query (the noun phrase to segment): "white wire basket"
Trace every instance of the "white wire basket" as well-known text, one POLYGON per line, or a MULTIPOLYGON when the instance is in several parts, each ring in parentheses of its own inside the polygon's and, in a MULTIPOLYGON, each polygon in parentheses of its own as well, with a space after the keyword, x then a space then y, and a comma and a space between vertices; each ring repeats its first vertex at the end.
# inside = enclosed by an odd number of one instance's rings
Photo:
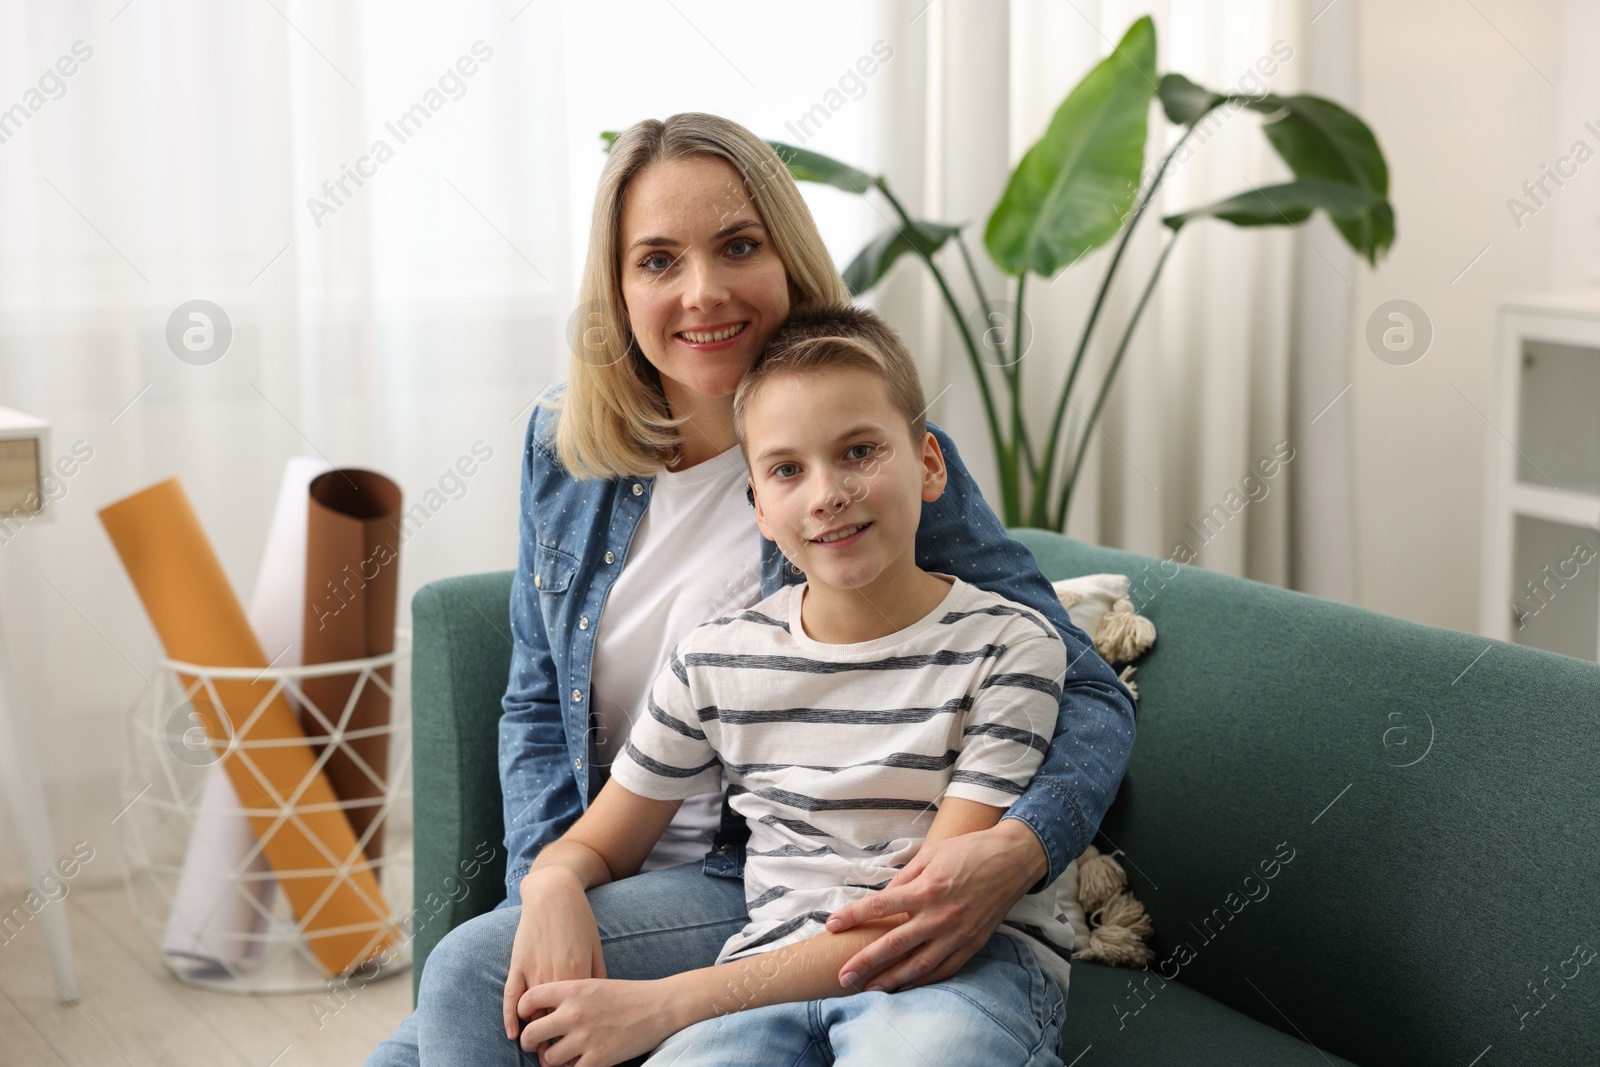
MULTIPOLYGON (((116 817, 125 883, 133 913, 175 977, 191 986, 242 994, 314 993, 348 988, 405 971, 411 963, 411 922, 414 860, 411 807, 410 634, 401 630, 393 653, 359 659, 285 668, 214 667, 162 658, 148 692, 131 708, 129 750, 123 784, 123 811, 116 817), (327 804, 296 803, 306 783, 287 800, 296 816, 338 809, 350 819, 364 854, 381 842, 381 854, 368 858, 389 913, 381 922, 330 931, 339 934, 372 931, 373 945, 391 942, 343 975, 330 977, 306 942, 306 923, 298 920, 264 855, 248 816, 279 816, 279 809, 243 807, 223 766, 223 756, 249 761, 252 751, 302 743, 296 739, 250 740, 251 726, 280 693, 294 705, 320 773, 336 758, 371 780, 367 795, 327 804), (258 681, 265 696, 246 714, 225 706, 214 685, 217 679, 258 681), (373 701, 378 693, 388 697, 388 723, 353 730, 352 717, 363 698, 373 701), (340 677, 350 690, 341 708, 321 709, 305 690, 340 677), (208 735, 194 700, 224 711, 219 719, 232 734, 222 748, 208 735), (371 764, 375 742, 386 742, 387 767, 371 764)), ((337 878, 350 871, 329 856, 325 869, 283 871, 284 876, 337 878)))

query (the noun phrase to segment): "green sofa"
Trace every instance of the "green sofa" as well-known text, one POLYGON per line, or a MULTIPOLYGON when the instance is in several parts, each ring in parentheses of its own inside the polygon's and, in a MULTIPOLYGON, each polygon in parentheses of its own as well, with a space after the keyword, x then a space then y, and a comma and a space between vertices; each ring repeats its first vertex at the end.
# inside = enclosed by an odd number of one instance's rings
MULTIPOLYGON (((1112 1064, 1438 1064, 1459 1067, 1600 1062, 1600 770, 1600 665, 1382 615, 1173 563, 1087 545, 1045 531, 1017 530, 1049 577, 1124 572, 1160 636, 1138 665, 1139 733, 1130 768, 1096 843, 1122 852, 1132 888, 1154 919, 1156 961, 1147 971, 1074 964, 1061 1049, 1065 1063, 1112 1064)), ((415 595, 413 684, 416 899, 439 903, 417 913, 415 976, 448 928, 494 906, 503 896, 503 830, 497 774, 496 724, 510 656, 507 610, 511 572, 435 581, 415 595), (495 856, 460 890, 462 864, 493 846, 495 856)))

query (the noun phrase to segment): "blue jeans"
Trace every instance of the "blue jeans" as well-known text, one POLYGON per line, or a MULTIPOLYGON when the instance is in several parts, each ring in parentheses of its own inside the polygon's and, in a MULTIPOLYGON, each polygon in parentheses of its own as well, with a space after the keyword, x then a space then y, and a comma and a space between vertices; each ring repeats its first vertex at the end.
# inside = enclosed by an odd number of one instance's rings
MULTIPOLYGON (((370 1056, 365 1067, 477 1067, 537 1065, 537 1058, 505 1036, 502 1012, 503 996, 521 905, 507 897, 498 907, 457 927, 441 940, 426 961, 415 1011, 370 1056)), ((637 875, 590 890, 587 895, 600 933, 608 977, 632 980, 656 979, 713 964, 724 942, 748 923, 743 880, 705 876, 698 862, 637 875)))
POLYGON ((866 992, 831 999, 779 1004, 746 1010, 697 1023, 668 1038, 652 1054, 644 1067, 824 1067, 833 1064, 873 1067, 894 1064, 1006 1067, 1061 1067, 1057 1046, 1065 1005, 1056 982, 1041 972, 1029 947, 1004 934, 996 933, 953 977, 931 985, 892 993, 866 992))
MULTIPOLYGON (((874 1015, 868 1007, 893 1001, 897 1012, 930 1002, 941 1016, 964 1014, 973 1036, 940 1037, 962 1057, 955 1062, 1054 1065, 1064 1005, 1058 987, 1040 972, 1027 948, 998 933, 953 978, 929 987, 887 994, 877 993, 751 1010, 686 1029, 660 1046, 657 1056, 702 1026, 797 1008, 811 1028, 810 1007, 818 1005, 824 1041, 813 1048, 809 1030, 798 1047, 827 1061, 828 1031, 847 1014, 874 1015), (1004 1057, 975 1054, 991 1046, 1007 1050, 1004 1057), (977 1013, 956 1010, 975 1005, 977 1013)), ((509 898, 495 909, 458 926, 442 939, 427 959, 415 1010, 369 1058, 365 1067, 526 1067, 538 1061, 505 1036, 502 1014, 503 993, 521 908, 509 898)), ((713 964, 723 944, 748 922, 742 880, 705 876, 699 864, 687 864, 638 875, 590 890, 587 895, 599 929, 608 977, 646 981, 713 964)), ((931 1023, 913 1012, 917 1034, 932 1034, 931 1023)), ((776 1061, 764 1055, 729 1061, 744 1066, 776 1061)), ((874 1061, 880 1063, 911 1062, 902 1045, 898 1055, 874 1061)), ((866 1040, 870 1026, 858 1025, 843 1029, 866 1040)), ((800 1059, 782 1059, 783 1067, 799 1067, 800 1059)), ((780 1039, 777 1030, 761 1039, 769 1044, 780 1039)))

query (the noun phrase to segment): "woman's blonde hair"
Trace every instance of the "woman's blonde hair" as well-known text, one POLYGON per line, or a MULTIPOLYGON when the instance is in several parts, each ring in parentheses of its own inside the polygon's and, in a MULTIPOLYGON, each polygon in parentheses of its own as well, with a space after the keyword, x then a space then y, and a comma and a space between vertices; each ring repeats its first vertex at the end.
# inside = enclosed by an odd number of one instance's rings
POLYGON ((633 178, 648 165, 663 161, 710 157, 724 160, 741 176, 746 192, 757 211, 786 270, 791 308, 847 306, 851 297, 786 166, 771 146, 741 125, 713 114, 691 112, 638 122, 615 138, 598 182, 588 252, 572 327, 572 357, 565 391, 542 402, 558 411, 554 440, 558 460, 579 479, 653 475, 676 458, 680 426, 688 416, 672 416, 656 370, 641 351, 630 327, 620 283, 620 233, 623 196, 633 178))

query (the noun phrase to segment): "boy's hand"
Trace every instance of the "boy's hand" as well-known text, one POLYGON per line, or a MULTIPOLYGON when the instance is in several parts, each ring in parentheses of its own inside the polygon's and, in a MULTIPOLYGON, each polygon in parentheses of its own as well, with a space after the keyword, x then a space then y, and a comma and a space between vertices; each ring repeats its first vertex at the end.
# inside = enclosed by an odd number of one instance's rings
MULTIPOLYGON (((597 926, 581 883, 570 871, 556 867, 533 871, 522 883, 523 908, 515 937, 503 999, 503 1014, 507 1038, 516 1040, 521 1026, 518 1005, 525 992, 544 983, 573 979, 604 978, 606 972, 597 926)), ((535 1048, 524 1039, 523 1047, 533 1052, 535 1048)))
POLYGON ((661 982, 587 979, 552 982, 535 986, 523 994, 516 1006, 518 1014, 536 1016, 521 1034, 521 1049, 531 1052, 539 1048, 543 1067, 571 1064, 575 1067, 608 1067, 650 1051, 679 1029, 670 1001, 661 982))

